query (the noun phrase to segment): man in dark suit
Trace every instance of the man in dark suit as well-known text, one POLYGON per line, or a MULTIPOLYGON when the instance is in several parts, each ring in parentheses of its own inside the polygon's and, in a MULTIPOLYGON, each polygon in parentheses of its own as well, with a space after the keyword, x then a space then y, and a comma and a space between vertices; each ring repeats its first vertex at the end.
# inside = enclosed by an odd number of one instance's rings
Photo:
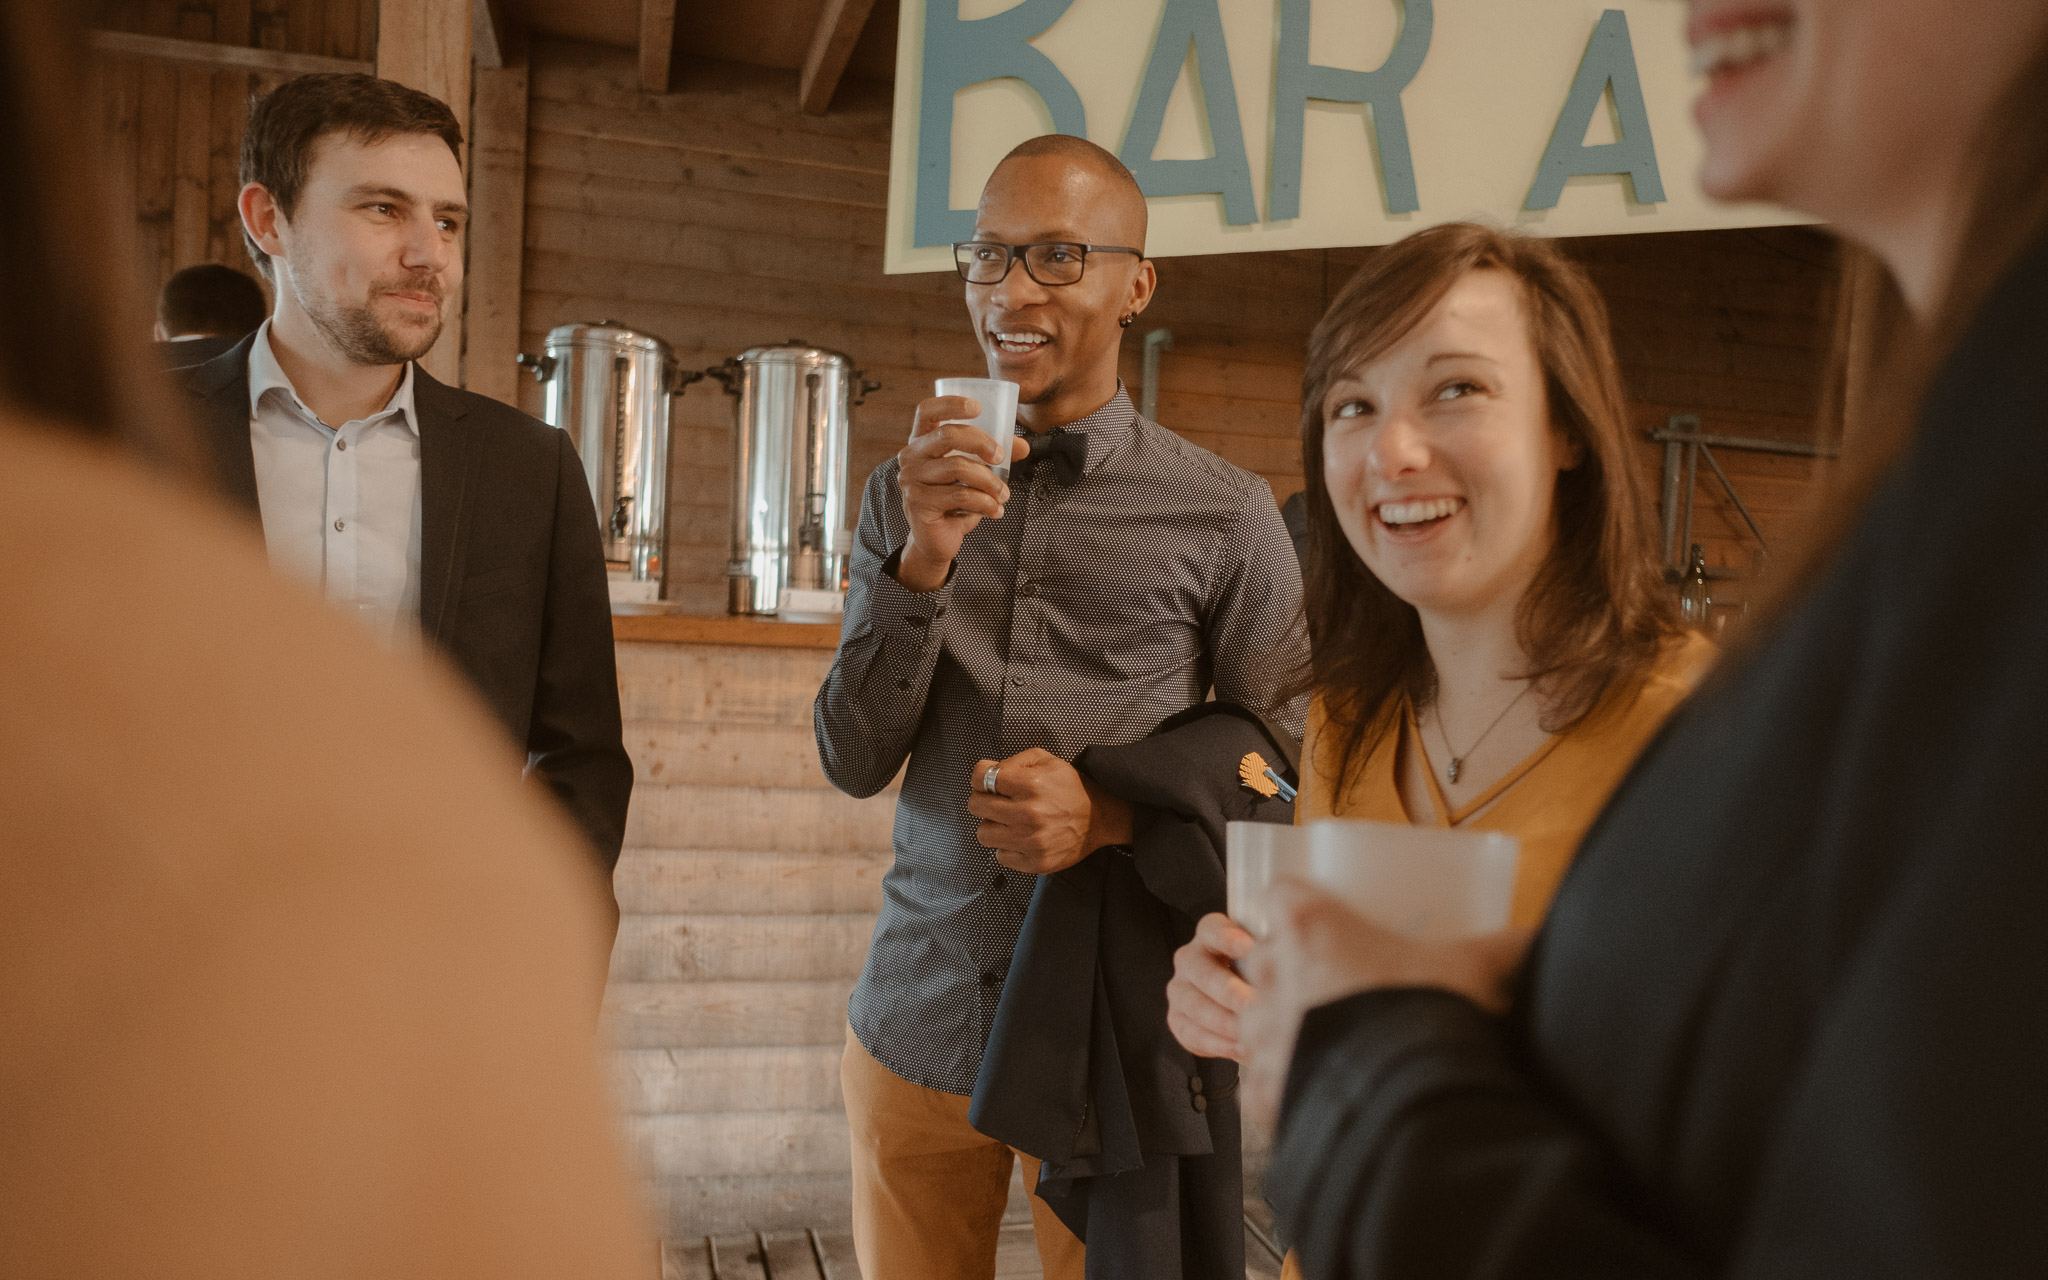
POLYGON ((439 337, 446 305, 460 297, 465 191, 458 155, 460 128, 446 106, 432 97, 368 75, 311 75, 288 82, 251 107, 242 153, 240 211, 251 254, 273 283, 275 306, 260 328, 224 354, 181 375, 205 419, 226 493, 261 519, 271 562, 400 647, 426 637, 460 668, 525 751, 529 769, 553 790, 588 836, 608 877, 621 847, 633 769, 623 747, 603 548, 585 475, 567 435, 496 401, 439 383, 415 363, 439 337))
POLYGON ((203 363, 225 352, 262 324, 269 310, 261 286, 246 273, 218 263, 201 263, 175 271, 159 292, 154 333, 155 347, 166 368, 176 369, 203 363))

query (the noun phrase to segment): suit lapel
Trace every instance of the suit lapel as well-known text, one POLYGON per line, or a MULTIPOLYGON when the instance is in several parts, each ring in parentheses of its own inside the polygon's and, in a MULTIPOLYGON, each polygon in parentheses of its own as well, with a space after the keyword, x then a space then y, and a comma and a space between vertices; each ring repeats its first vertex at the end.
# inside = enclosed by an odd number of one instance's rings
POLYGON ((224 495, 252 515, 261 517, 250 429, 248 361, 254 338, 253 333, 219 356, 188 371, 186 385, 195 398, 215 470, 216 479, 224 495))
POLYGON ((420 615, 422 633, 443 642, 453 623, 453 602, 466 553, 471 501, 483 452, 475 438, 475 426, 463 397, 414 366, 414 398, 421 449, 421 565, 420 615))

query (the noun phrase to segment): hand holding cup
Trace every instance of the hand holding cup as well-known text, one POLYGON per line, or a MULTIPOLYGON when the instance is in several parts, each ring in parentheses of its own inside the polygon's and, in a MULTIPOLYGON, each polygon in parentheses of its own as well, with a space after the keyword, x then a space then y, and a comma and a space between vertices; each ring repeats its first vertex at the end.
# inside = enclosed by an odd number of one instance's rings
POLYGON ((1000 519, 1009 496, 1009 486, 992 468, 995 464, 1022 457, 1029 447, 1013 435, 1007 452, 985 432, 971 424, 981 410, 976 400, 957 396, 934 396, 918 404, 910 440, 898 454, 898 482, 910 534, 895 571, 898 581, 912 591, 931 591, 944 584, 964 537, 984 519, 1000 519))

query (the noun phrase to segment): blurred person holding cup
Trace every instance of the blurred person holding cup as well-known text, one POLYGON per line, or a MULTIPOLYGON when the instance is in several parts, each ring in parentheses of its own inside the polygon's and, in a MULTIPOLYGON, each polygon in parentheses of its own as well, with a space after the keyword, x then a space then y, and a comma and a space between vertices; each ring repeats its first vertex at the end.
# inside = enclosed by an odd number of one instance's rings
MULTIPOLYGON (((1546 909, 1582 836, 1638 753, 1711 664, 1712 644, 1684 630, 1658 569, 1648 502, 1631 459, 1625 406, 1604 304, 1584 273, 1552 243, 1465 223, 1420 231, 1374 256, 1338 295, 1312 335, 1304 381, 1307 612, 1314 656, 1302 679, 1312 696, 1296 820, 1367 819, 1314 833, 1325 844, 1350 839, 1367 858, 1378 824, 1513 835, 1521 845, 1505 932, 1473 939, 1402 938, 1341 897, 1283 874, 1263 905, 1272 944, 1253 957, 1254 936, 1229 915, 1209 915, 1178 955, 1169 994, 1169 1026, 1190 1051, 1266 1068, 1247 1082, 1247 1108, 1271 1114, 1302 1010, 1350 992, 1388 953, 1399 957, 1405 979, 1452 988, 1491 1008, 1546 909)), ((1233 884, 1234 903, 1253 889, 1233 884)))
POLYGON ((2047 1074, 2048 880, 2037 802, 2048 782, 2040 729, 2048 714, 2048 529, 2038 513, 2048 434, 2048 9, 2035 0, 1690 0, 1685 33, 1702 86, 1692 111, 1706 142, 1700 185, 1716 200, 1776 202, 1832 223, 1845 241, 1838 370, 1844 454, 1742 644, 1645 750, 1586 836, 1501 1016, 1496 962, 1332 924, 1327 912, 1294 901, 1292 927, 1249 961, 1252 979, 1288 990, 1246 1014, 1243 1039, 1293 1038, 1292 1059, 1261 1053, 1245 1075, 1286 1096, 1265 1189, 1308 1277, 1893 1277, 2038 1275, 2048 1254, 2047 1074))
MULTIPOLYGON (((872 474, 864 492, 840 648, 815 704, 822 767, 839 789, 865 798, 903 776, 883 905, 866 965, 851 999, 842 1080, 851 1133, 855 1242, 863 1273, 910 1280, 987 1273, 992 1264, 1012 1160, 1022 1156, 1028 1185, 1038 1184, 1038 1161, 976 1131, 967 1115, 1017 941, 1040 878, 1119 852, 1132 842, 1132 808, 1083 778, 1070 761, 1088 746, 1130 744, 1213 692, 1299 735, 1304 703, 1280 687, 1306 650, 1297 630, 1301 572, 1269 485, 1139 415, 1116 373, 1121 336, 1152 299, 1156 274, 1145 256, 1146 202, 1128 170, 1108 152, 1080 138, 1053 134, 1021 144, 996 168, 981 197, 973 237, 954 246, 968 310, 994 385, 920 402, 907 445, 872 474), (1015 437, 993 392, 1015 385, 1015 437)), ((1034 1224, 1045 1274, 1078 1280, 1085 1266, 1082 1242, 1035 1196, 1034 1224)))

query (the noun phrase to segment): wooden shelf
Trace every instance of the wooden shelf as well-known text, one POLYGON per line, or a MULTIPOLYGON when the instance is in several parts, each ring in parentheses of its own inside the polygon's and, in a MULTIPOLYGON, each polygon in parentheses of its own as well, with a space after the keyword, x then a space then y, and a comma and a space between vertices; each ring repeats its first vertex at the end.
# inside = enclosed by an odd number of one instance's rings
POLYGON ((692 614, 620 615, 613 615, 614 639, 618 641, 779 648, 836 649, 841 629, 835 624, 783 622, 775 619, 692 614))

